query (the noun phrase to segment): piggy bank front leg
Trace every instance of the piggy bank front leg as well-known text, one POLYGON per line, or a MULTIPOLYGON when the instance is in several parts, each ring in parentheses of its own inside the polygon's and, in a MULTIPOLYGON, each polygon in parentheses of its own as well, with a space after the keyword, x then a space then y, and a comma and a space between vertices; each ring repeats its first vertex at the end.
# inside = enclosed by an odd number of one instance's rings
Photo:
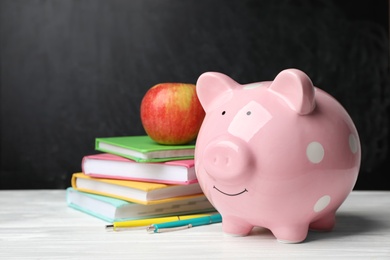
POLYGON ((299 223, 293 223, 295 224, 285 225, 287 226, 281 225, 276 226, 278 227, 271 228, 271 231, 280 243, 299 243, 305 240, 307 236, 309 228, 307 223, 297 224, 299 223))
POLYGON ((229 235, 236 236, 246 236, 250 233, 254 226, 250 224, 249 224, 244 220, 240 218, 232 216, 221 216, 223 217, 222 228, 224 233, 229 235))

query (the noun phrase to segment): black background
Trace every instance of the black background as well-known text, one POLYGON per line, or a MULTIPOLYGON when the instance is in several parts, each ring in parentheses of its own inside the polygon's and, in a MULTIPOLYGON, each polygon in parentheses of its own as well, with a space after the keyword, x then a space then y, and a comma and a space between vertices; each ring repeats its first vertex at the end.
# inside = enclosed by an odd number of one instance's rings
POLYGON ((0 189, 65 188, 69 186, 72 172, 80 171, 81 157, 94 153, 95 137, 144 134, 139 115, 139 105, 147 89, 160 82, 182 82, 195 83, 200 74, 206 71, 217 71, 227 74, 241 84, 272 79, 283 69, 293 67, 305 71, 316 85, 336 97, 350 113, 358 129, 362 145, 362 162, 360 175, 355 189, 390 189, 389 174, 389 10, 388 1, 343 1, 219 0, 50 0, 0 0, 0 88, 1 158, 0 189))

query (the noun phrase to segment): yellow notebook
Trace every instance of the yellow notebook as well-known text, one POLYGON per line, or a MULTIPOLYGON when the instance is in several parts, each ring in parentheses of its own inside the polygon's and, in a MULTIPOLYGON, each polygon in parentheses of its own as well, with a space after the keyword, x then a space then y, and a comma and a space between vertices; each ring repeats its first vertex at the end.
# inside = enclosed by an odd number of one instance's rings
POLYGON ((74 189, 95 194, 107 196, 141 204, 146 204, 144 205, 163 203, 180 199, 188 198, 188 196, 196 196, 203 195, 203 193, 198 182, 187 185, 173 185, 157 183, 123 180, 109 179, 89 177, 83 173, 74 173, 72 176, 71 184, 74 189))

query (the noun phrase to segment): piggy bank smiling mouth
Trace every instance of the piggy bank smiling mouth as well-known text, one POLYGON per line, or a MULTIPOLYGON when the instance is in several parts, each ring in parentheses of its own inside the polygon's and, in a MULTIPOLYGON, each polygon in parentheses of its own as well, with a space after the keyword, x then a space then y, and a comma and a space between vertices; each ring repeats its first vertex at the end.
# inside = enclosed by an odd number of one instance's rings
POLYGON ((219 192, 225 195, 230 196, 237 196, 242 194, 246 192, 248 192, 248 190, 246 188, 242 191, 238 193, 232 194, 226 193, 222 191, 219 189, 214 185, 213 188, 219 192))

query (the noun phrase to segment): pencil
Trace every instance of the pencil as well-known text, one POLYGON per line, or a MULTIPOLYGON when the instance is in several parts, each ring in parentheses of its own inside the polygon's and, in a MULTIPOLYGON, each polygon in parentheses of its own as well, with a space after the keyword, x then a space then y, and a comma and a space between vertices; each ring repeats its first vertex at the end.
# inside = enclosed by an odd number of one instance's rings
POLYGON ((212 213, 208 214, 195 214, 191 215, 173 216, 154 218, 144 219, 125 221, 120 221, 114 222, 110 225, 106 225, 106 230, 109 231, 118 231, 124 229, 128 229, 132 228, 148 226, 154 224, 158 224, 168 222, 183 220, 191 219, 196 218, 208 216, 212 215, 212 213))
POLYGON ((173 231, 186 229, 199 226, 212 224, 213 223, 218 223, 222 222, 222 216, 219 214, 213 214, 215 215, 203 216, 202 216, 198 218, 187 219, 183 219, 171 222, 167 222, 158 224, 153 224, 148 227, 147 228, 147 232, 152 233, 160 233, 169 231, 173 231))

